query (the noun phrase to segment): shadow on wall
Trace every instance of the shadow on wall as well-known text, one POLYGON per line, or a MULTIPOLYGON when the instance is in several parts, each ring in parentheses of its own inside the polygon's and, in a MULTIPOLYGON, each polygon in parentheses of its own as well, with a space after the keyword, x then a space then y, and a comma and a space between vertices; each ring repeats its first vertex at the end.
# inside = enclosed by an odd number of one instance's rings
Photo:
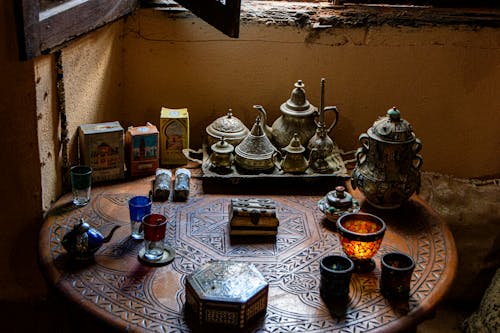
POLYGON ((500 267, 500 232, 498 226, 500 222, 500 180, 479 181, 454 178, 450 176, 435 173, 423 172, 422 177, 422 186, 420 196, 425 200, 443 217, 453 233, 458 253, 458 270, 452 287, 447 296, 447 300, 452 301, 457 300, 471 302, 478 305, 496 270, 500 267))

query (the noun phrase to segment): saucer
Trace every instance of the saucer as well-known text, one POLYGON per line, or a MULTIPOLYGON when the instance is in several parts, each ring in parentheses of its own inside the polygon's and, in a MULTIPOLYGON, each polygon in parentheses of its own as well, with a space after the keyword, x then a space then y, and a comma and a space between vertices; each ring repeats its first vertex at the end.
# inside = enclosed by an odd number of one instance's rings
POLYGON ((165 246, 164 251, 162 257, 157 260, 151 260, 147 259, 144 255, 145 253, 145 248, 142 248, 139 252, 138 257, 140 261, 146 264, 154 266, 161 266, 165 265, 169 263, 174 259, 175 255, 175 250, 169 246, 165 246))

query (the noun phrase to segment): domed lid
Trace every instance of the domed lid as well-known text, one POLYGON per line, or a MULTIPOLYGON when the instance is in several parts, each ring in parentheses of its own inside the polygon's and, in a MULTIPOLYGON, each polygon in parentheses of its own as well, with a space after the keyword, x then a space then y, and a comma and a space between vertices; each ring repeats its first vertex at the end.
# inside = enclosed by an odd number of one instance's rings
POLYGON ((305 149, 302 145, 299 138, 298 133, 295 132, 291 140, 290 141, 289 145, 282 149, 288 153, 302 153, 306 150, 305 149))
POLYGON ((378 138, 386 141, 399 142, 404 142, 414 140, 415 136, 412 130, 412 126, 405 120, 400 117, 400 112, 395 106, 387 111, 387 115, 381 118, 374 122, 373 126, 369 130, 370 134, 378 138))
POLYGON ((290 99, 289 99, 284 103, 280 106, 280 110, 285 114, 302 117, 309 116, 318 110, 317 108, 310 104, 308 100, 306 99, 304 87, 305 86, 301 80, 299 80, 294 84, 295 88, 292 90, 290 99))
POLYGON ((336 208, 345 207, 349 207, 351 206, 353 201, 352 196, 351 194, 350 194, 346 191, 344 186, 337 186, 334 191, 330 191, 326 196, 329 205, 334 207, 336 208))
POLYGON ((244 138, 249 132, 248 128, 236 117, 232 116, 232 110, 230 109, 226 116, 219 117, 209 125, 206 129, 206 133, 215 138, 225 137, 227 139, 235 139, 244 138))
POLYGON ((212 151, 216 153, 223 154, 228 154, 233 152, 234 150, 234 146, 225 141, 225 139, 224 137, 220 137, 222 138, 217 142, 211 146, 212 151))

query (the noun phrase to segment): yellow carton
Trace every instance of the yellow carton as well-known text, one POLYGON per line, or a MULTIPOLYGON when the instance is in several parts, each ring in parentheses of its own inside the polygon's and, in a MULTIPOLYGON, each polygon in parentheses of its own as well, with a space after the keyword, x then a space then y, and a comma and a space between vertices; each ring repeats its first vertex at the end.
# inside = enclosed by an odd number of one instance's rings
POLYGON ((189 116, 187 108, 177 109, 171 109, 163 107, 162 106, 160 120, 160 145, 161 149, 160 158, 160 163, 162 166, 175 165, 183 165, 188 162, 186 157, 182 152, 183 149, 189 149, 189 116))

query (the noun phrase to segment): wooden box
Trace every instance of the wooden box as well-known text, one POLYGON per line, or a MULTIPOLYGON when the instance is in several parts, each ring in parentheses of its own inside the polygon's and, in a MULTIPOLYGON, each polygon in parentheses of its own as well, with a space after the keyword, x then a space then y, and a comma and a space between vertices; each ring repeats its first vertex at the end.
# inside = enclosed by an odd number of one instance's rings
POLYGON ((200 325, 223 325, 241 329, 251 320, 266 311, 268 298, 268 283, 254 265, 248 263, 231 261, 212 261, 204 265, 186 278, 186 308, 198 321, 200 325))
POLYGON ((145 126, 135 127, 132 126, 127 129, 125 141, 127 166, 131 176, 142 176, 155 174, 156 169, 159 167, 159 133, 155 125, 148 122, 145 126))
POLYGON ((79 125, 79 144, 81 164, 92 166, 92 180, 95 182, 112 180, 124 178, 124 130, 118 121, 92 124, 79 125))
POLYGON ((160 156, 160 163, 163 166, 178 165, 185 165, 188 161, 182 150, 189 148, 189 117, 188 108, 178 109, 161 108, 160 125, 160 145, 161 149, 160 156))
POLYGON ((279 223, 276 213, 276 205, 275 200, 263 198, 242 198, 238 199, 231 199, 229 206, 230 234, 232 236, 243 235, 251 235, 274 236, 277 234, 279 223))

